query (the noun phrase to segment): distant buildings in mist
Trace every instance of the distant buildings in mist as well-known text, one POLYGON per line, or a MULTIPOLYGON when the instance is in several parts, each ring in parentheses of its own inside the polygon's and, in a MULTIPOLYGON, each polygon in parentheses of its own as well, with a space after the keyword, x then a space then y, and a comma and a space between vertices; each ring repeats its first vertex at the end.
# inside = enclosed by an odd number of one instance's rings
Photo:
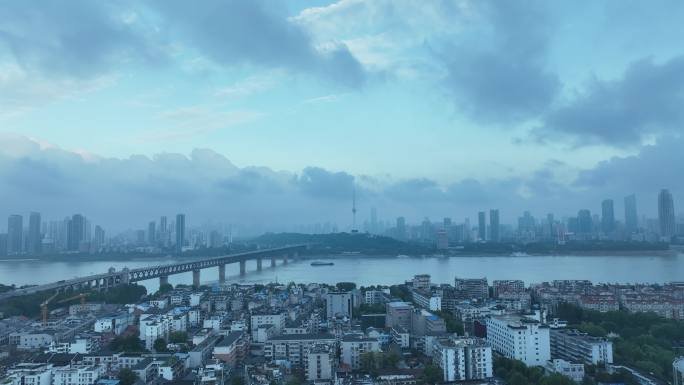
MULTIPOLYGON (((662 189, 657 198, 658 218, 638 217, 637 197, 633 194, 624 197, 624 214, 618 219, 613 199, 606 199, 601 202, 600 213, 593 213, 588 209, 579 209, 576 216, 558 218, 551 212, 538 219, 528 211, 524 211, 515 224, 501 224, 499 208, 478 212, 477 219, 473 224, 468 217, 461 222, 454 221, 449 216, 435 223, 426 218, 419 224, 409 224, 403 216, 390 221, 380 219, 376 208, 371 208, 369 218, 362 223, 361 232, 389 236, 399 240, 431 244, 444 249, 451 244, 474 242, 564 242, 573 240, 668 241, 684 236, 684 221, 676 218, 672 194, 666 189, 662 189)), ((166 215, 149 222, 142 229, 126 231, 106 238, 104 229, 81 214, 75 214, 60 220, 43 220, 40 213, 32 212, 26 217, 16 214, 10 215, 7 220, 7 232, 0 234, 0 255, 27 255, 63 253, 131 252, 129 251, 179 253, 187 249, 210 248, 220 248, 232 243, 234 229, 231 225, 216 224, 188 228, 185 214, 178 214, 170 220, 166 215)), ((289 231, 315 234, 336 233, 340 231, 336 223, 319 223, 308 225, 293 225, 289 231)))
POLYGON ((590 209, 579 209, 576 216, 557 218, 552 212, 541 218, 536 218, 528 211, 524 211, 517 221, 517 225, 504 225, 500 223, 499 209, 478 212, 477 222, 471 226, 469 218, 460 223, 456 223, 448 216, 440 222, 432 222, 427 218, 419 225, 407 226, 405 218, 401 217, 397 218, 396 225, 388 231, 389 235, 401 240, 436 244, 438 248, 446 248, 450 243, 455 244, 471 242, 516 242, 520 243, 539 242, 564 242, 574 240, 642 241, 657 241, 670 242, 679 237, 684 237, 684 220, 677 220, 672 195, 667 189, 662 189, 657 197, 658 217, 653 219, 638 216, 636 195, 629 195, 624 198, 624 213, 620 221, 617 217, 613 199, 606 199, 601 202, 601 212, 592 214, 590 209))

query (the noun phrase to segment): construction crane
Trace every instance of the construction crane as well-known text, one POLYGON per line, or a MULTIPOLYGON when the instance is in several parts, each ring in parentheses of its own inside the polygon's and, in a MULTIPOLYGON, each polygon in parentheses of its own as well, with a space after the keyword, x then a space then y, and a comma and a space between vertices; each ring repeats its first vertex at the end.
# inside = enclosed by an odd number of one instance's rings
POLYGON ((55 293, 40 305, 41 309, 42 319, 42 325, 45 326, 47 325, 48 313, 48 304, 56 297, 57 297, 59 293, 55 293))
POLYGON ((85 300, 88 295, 88 293, 79 293, 79 294, 72 297, 61 300, 57 302, 59 304, 71 301, 75 299, 80 299, 80 302, 82 305, 85 304, 85 300))

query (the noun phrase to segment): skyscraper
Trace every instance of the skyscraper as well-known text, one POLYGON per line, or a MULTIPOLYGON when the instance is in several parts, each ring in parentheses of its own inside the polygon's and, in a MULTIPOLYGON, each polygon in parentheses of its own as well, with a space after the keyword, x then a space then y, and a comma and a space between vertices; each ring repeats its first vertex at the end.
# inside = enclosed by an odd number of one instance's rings
POLYGON ((370 233, 375 234, 379 233, 378 232, 377 210, 375 207, 374 207, 371 208, 370 217, 370 233))
POLYGON ((486 221, 485 212, 480 211, 482 212, 478 212, 478 236, 479 240, 483 241, 486 240, 486 221))
POLYGON ((602 215, 601 222, 602 232, 605 234, 609 234, 614 232, 615 226, 614 203, 612 199, 607 199, 602 201, 602 215))
POLYGON ((148 244, 150 245, 154 245, 156 241, 156 223, 155 221, 151 221, 148 225, 148 235, 147 233, 148 239, 148 244))
POLYGON ((634 194, 624 197, 625 217, 625 229, 630 233, 635 233, 638 228, 638 220, 637 209, 636 198, 634 194))
POLYGON ((85 233, 85 219, 83 215, 79 214, 74 214, 70 220, 67 231, 67 246, 68 250, 73 251, 79 251, 81 243, 84 239, 85 233))
POLYGON ((500 232, 499 213, 499 209, 490 209, 490 240, 494 242, 500 242, 500 232))
POLYGON ((181 253, 184 245, 185 239, 185 214, 176 214, 176 221, 175 225, 176 229, 176 252, 181 253))
POLYGON ((592 219, 590 210, 584 209, 583 210, 579 210, 577 218, 577 232, 581 234, 587 235, 592 232, 592 219))
POLYGON ((160 233, 164 233, 168 231, 167 224, 167 217, 165 216, 161 216, 160 221, 160 233))
POLYGON ((32 212, 29 217, 29 224, 28 235, 27 250, 29 254, 37 254, 41 252, 41 244, 42 240, 41 231, 41 217, 40 213, 32 212))
POLYGON ((96 251, 100 250, 104 245, 104 241, 105 235, 104 231, 101 226, 97 225, 96 225, 94 230, 93 245, 93 249, 96 251))
POLYGON ((672 237, 675 233, 675 215, 672 194, 666 189, 662 189, 659 194, 658 199, 658 213, 659 219, 660 235, 667 238, 672 237))
POLYGON ((396 235, 397 239, 404 240, 405 240, 406 236, 406 227, 405 218, 403 217, 398 217, 396 221, 396 229, 397 233, 396 235))
POLYGON ((23 253, 23 217, 20 215, 10 215, 8 218, 7 247, 7 252, 9 255, 23 253))

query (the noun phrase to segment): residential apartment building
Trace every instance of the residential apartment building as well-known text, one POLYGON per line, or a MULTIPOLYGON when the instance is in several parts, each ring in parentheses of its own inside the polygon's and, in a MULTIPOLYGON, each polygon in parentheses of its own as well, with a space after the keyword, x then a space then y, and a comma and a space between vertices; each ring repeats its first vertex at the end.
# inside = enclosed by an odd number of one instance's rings
POLYGON ((287 360, 294 367, 304 368, 307 363, 308 354, 315 344, 326 344, 332 346, 336 346, 336 338, 330 334, 293 334, 287 335, 276 336, 266 341, 264 345, 264 356, 270 360, 287 360))
POLYGON ((518 316, 504 315, 500 316, 491 316, 486 319, 487 340, 491 345, 494 350, 508 358, 519 360, 529 366, 541 366, 545 365, 547 361, 551 359, 550 348, 550 328, 546 325, 531 319, 518 316))
POLYGON ((613 355, 612 342, 606 338, 594 337, 576 330, 568 329, 552 329, 550 332, 551 358, 557 358, 576 363, 595 365, 602 363, 613 364, 613 355))
POLYGON ((341 342, 341 363, 354 370, 360 369, 361 365, 360 359, 362 354, 369 352, 380 352, 380 342, 375 338, 370 338, 352 335, 344 337, 341 342))
POLYGON ((254 341, 258 340, 258 335, 259 328, 265 325, 272 325, 274 329, 273 332, 276 336, 277 335, 281 334, 284 329, 286 325, 287 317, 286 313, 282 312, 283 313, 252 314, 250 320, 250 328, 251 336, 254 341))
POLYGON ((411 330, 411 315, 413 307, 412 305, 406 302, 391 302, 386 304, 386 327, 391 327, 400 326, 408 330, 411 330))

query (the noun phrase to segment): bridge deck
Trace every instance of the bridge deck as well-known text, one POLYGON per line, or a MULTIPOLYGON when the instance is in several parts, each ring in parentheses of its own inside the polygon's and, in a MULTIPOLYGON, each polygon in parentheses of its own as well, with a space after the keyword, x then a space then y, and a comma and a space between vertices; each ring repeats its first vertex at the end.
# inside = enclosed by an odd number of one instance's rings
POLYGON ((254 259, 274 257, 286 252, 305 249, 308 245, 294 245, 283 247, 257 250, 211 258, 199 260, 132 269, 125 268, 121 270, 64 280, 15 290, 0 294, 0 301, 13 297, 31 294, 43 291, 58 290, 64 288, 95 282, 107 282, 112 279, 112 286, 122 282, 135 282, 212 267, 254 259))

